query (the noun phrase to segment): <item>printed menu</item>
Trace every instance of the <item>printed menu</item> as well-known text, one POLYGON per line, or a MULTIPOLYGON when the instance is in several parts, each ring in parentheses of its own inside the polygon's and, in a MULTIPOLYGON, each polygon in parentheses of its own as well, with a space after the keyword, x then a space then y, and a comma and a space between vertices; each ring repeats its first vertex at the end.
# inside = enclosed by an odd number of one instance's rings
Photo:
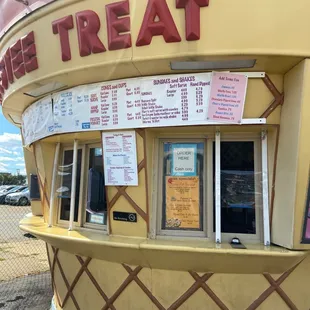
POLYGON ((138 179, 136 147, 136 138, 135 131, 123 131, 121 132, 111 132, 102 134, 103 145, 104 155, 104 162, 105 184, 107 186, 138 186, 138 179))
MULTIPOLYGON (((48 118, 39 117, 32 105, 23 113, 23 126, 24 140, 26 145, 30 144, 40 138, 59 133, 93 130, 114 130, 151 127, 182 126, 201 124, 207 124, 214 120, 235 123, 242 118, 244 100, 238 99, 245 95, 244 84, 240 82, 243 86, 239 93, 239 88, 231 91, 237 91, 237 98, 232 100, 237 100, 238 107, 232 107, 233 118, 218 117, 226 107, 219 106, 214 100, 214 93, 210 94, 211 73, 202 73, 193 75, 175 75, 128 79, 81 86, 60 92, 49 97, 48 104, 46 99, 37 102, 37 106, 47 105, 39 113, 42 117, 42 111, 48 111, 48 118), (211 106, 208 105, 211 96, 211 106)), ((236 76, 240 80, 240 75, 230 74, 230 76, 236 76)), ((221 88, 218 93, 223 96, 221 88)), ((213 83, 213 88, 219 86, 213 83)))

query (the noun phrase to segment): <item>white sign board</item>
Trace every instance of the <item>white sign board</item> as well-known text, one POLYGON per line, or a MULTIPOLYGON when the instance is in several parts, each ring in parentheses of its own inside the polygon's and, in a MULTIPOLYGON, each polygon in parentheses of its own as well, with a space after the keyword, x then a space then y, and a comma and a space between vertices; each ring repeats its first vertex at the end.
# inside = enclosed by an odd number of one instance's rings
POLYGON ((138 186, 137 154, 136 145, 136 136, 135 131, 123 131, 121 132, 115 132, 103 133, 102 135, 104 158, 105 186, 138 186))
MULTIPOLYGON (((25 144, 28 145, 40 139, 51 135, 72 132, 79 132, 97 130, 114 130, 155 127, 201 125, 227 122, 226 118, 216 117, 221 111, 214 111, 214 109, 221 110, 215 101, 209 106, 211 73, 200 73, 198 74, 176 75, 160 76, 130 79, 106 82, 77 87, 54 94, 39 101, 27 108, 23 115, 23 135, 25 144)), ((215 92, 211 99, 216 95, 222 95, 220 88, 216 93, 217 87, 235 87, 238 95, 232 94, 231 100, 239 100, 245 92, 239 91, 239 85, 246 87, 244 83, 229 86, 214 84, 215 92)), ((244 111, 239 109, 238 121, 244 111)), ((244 106, 242 102, 235 105, 244 106)), ((231 118, 229 122, 237 122, 231 118)), ((235 75, 230 73, 230 77, 235 75)))

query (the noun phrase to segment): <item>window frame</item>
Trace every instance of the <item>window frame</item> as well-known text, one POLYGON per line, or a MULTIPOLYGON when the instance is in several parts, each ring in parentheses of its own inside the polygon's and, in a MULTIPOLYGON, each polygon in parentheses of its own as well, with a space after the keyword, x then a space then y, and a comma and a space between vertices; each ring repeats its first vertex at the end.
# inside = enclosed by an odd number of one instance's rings
MULTIPOLYGON (((213 224, 214 215, 213 184, 213 146, 215 143, 215 134, 213 130, 212 134, 203 136, 199 134, 187 136, 182 139, 180 135, 164 136, 157 135, 154 139, 153 176, 152 209, 151 229, 149 238, 154 239, 186 239, 201 238, 215 242, 215 228, 213 224), (165 142, 178 143, 204 143, 204 172, 203 179, 204 183, 203 212, 203 231, 176 231, 161 229, 163 207, 162 209, 163 171, 163 147, 165 142)), ((229 243, 233 237, 240 238, 241 242, 257 243, 262 244, 263 242, 264 224, 263 219, 263 202, 262 179, 262 151, 261 132, 244 132, 228 133, 222 132, 220 140, 222 142, 237 141, 254 142, 254 162, 255 184, 255 212, 256 234, 249 234, 221 233, 223 243, 229 243)))
MULTIPOLYGON (((82 210, 82 223, 81 227, 89 229, 98 230, 108 233, 108 227, 109 223, 108 216, 108 205, 107 208, 107 224, 102 225, 98 224, 90 223, 86 222, 86 206, 87 202, 88 182, 88 177, 83 188, 83 202, 84 210, 82 210)), ((101 141, 96 143, 92 143, 85 145, 85 162, 84 169, 85 177, 87 177, 87 174, 90 156, 90 149, 95 148, 101 148, 102 152, 102 157, 105 155, 103 155, 103 150, 102 143, 101 141)), ((107 194, 106 185, 104 189, 106 194, 107 194)), ((103 164, 103 170, 104 168, 104 162, 103 158, 102 158, 103 164)))
MULTIPOLYGON (((259 243, 263 243, 263 233, 264 229, 263 216, 263 202, 262 179, 262 165, 261 138, 260 133, 255 134, 251 133, 238 133, 234 134, 222 133, 221 135, 220 142, 254 142, 254 163, 255 183, 255 214, 256 234, 228 233, 221 232, 221 238, 222 242, 226 243, 230 243, 231 239, 235 237, 240 239, 241 242, 259 243), (260 207, 256 207, 257 205, 260 207)), ((213 237, 215 241, 215 226, 214 228, 213 237)), ((212 147, 215 143, 215 137, 212 141, 212 147)), ((212 200, 213 198, 213 181, 212 183, 212 200)), ((212 151, 212 163, 213 161, 213 149, 212 151)), ((212 174, 213 172, 213 166, 212 168, 212 174)))
MULTIPOLYGON (((83 204, 82 206, 83 192, 83 182, 84 176, 85 154, 85 144, 80 144, 79 142, 78 146, 78 150, 82 149, 81 166, 81 174, 80 191, 79 195, 78 216, 78 220, 73 222, 73 228, 80 227, 81 227, 81 219, 83 204)), ((62 227, 68 227, 69 220, 64 220, 60 219, 61 211, 61 199, 57 197, 57 224, 62 227)), ((71 150, 74 151, 74 146, 70 144, 66 143, 67 144, 61 144, 60 149, 60 154, 61 154, 58 165, 63 165, 64 163, 64 155, 65 151, 71 150)), ((61 186, 62 182, 62 177, 59 177, 56 183, 56 188, 60 188, 58 187, 61 186)))
POLYGON ((163 137, 156 138, 154 150, 158 150, 154 157, 154 171, 159 173, 154 173, 154 178, 153 182, 154 186, 153 197, 153 210, 155 211, 152 215, 152 225, 156 229, 152 228, 151 238, 161 238, 163 239, 172 237, 177 238, 206 238, 210 235, 209 224, 207 221, 209 212, 207 207, 206 194, 208 179, 206 175, 208 152, 208 141, 206 137, 200 137, 196 136, 193 138, 187 137, 183 139, 178 136, 169 138, 163 137), (204 191, 203 200, 203 230, 201 231, 168 230, 161 227, 163 210, 163 196, 162 194, 163 186, 162 182, 163 178, 163 165, 164 143, 170 143, 203 143, 205 152, 204 151, 203 166, 203 187, 204 191))

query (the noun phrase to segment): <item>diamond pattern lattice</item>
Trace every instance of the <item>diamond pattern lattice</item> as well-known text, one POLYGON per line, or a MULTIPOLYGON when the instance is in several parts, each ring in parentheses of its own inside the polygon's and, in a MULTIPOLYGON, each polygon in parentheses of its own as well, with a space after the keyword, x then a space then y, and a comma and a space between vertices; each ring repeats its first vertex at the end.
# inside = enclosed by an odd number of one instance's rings
MULTIPOLYGON (((87 276, 93 285, 93 288, 89 287, 88 290, 96 289, 102 298, 102 306, 99 307, 103 310, 116 310, 115 303, 123 292, 124 293, 131 283, 137 284, 157 309, 162 310, 174 310, 179 309, 199 290, 203 290, 206 295, 214 302, 214 306, 218 309, 225 310, 230 310, 217 295, 208 284, 208 280, 215 274, 209 273, 200 275, 195 271, 188 271, 194 281, 192 285, 168 307, 165 307, 145 284, 139 279, 139 273, 144 269, 140 266, 132 267, 122 264, 128 275, 111 296, 108 296, 103 290, 96 279, 88 268, 93 258, 83 258, 77 255, 66 254, 71 256, 79 262, 80 268, 77 272, 72 283, 70 284, 64 270, 59 257, 59 249, 52 246, 47 247, 48 256, 52 277, 52 283, 55 295, 58 303, 62 308, 66 309, 70 302, 77 310, 81 309, 74 294, 74 290, 82 276, 87 276), (55 280, 55 269, 56 265, 66 286, 67 292, 63 294, 65 296, 62 301, 57 291, 57 284, 55 280)), ((294 271, 297 266, 295 266, 275 280, 269 273, 264 273, 263 276, 270 285, 252 304, 247 307, 247 310, 251 310, 258 309, 272 294, 277 293, 279 297, 283 300, 289 309, 298 310, 296 306, 280 286, 294 271)))

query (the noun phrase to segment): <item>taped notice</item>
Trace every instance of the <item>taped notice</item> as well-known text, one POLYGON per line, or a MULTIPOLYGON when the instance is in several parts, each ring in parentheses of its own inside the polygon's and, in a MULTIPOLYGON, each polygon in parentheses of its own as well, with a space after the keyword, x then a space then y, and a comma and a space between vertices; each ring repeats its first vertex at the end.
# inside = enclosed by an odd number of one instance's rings
POLYGON ((166 180, 166 229, 200 229, 199 187, 199 177, 175 177, 167 176, 166 180))

